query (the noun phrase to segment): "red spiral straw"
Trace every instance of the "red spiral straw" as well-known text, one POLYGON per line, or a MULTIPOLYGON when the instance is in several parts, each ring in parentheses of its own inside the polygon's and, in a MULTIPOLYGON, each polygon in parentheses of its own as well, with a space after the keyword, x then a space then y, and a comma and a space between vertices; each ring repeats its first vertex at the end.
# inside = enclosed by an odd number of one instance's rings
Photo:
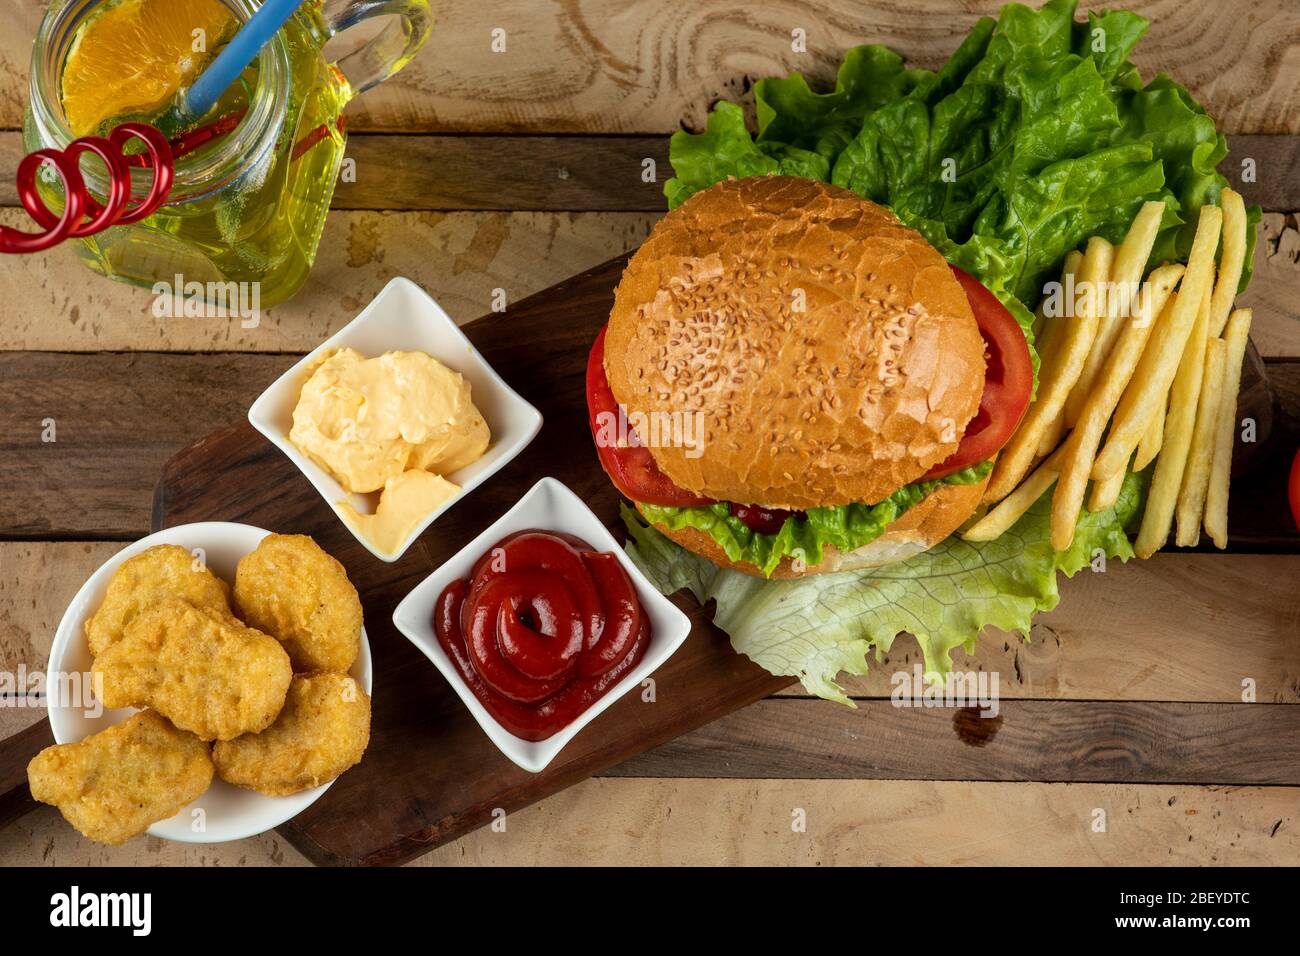
MULTIPOLYGON (((91 236, 115 225, 128 225, 148 217, 165 202, 174 181, 174 160, 235 129, 247 113, 241 109, 170 141, 156 127, 141 123, 125 123, 116 127, 107 137, 86 137, 73 141, 64 150, 40 149, 24 157, 17 171, 17 189, 21 204, 44 232, 28 233, 0 225, 0 253, 29 253, 47 250, 68 238, 91 236), (91 195, 80 172, 80 157, 89 152, 104 161, 109 174, 109 196, 102 205, 91 195), (47 163, 52 166, 62 181, 66 203, 61 214, 53 213, 38 191, 37 178, 40 168, 47 163), (153 184, 145 196, 132 199, 131 167, 154 169, 153 184), (146 151, 141 153, 124 154, 124 148, 133 138, 142 141, 146 151)), ((294 145, 291 159, 296 160, 329 135, 329 124, 322 124, 294 145)), ((341 134, 344 128, 341 115, 335 125, 341 134)))
POLYGON ((172 146, 157 128, 142 123, 124 123, 113 130, 108 137, 87 137, 75 140, 62 150, 42 149, 25 156, 17 169, 17 190, 21 205, 43 231, 32 234, 0 225, 0 253, 29 253, 47 250, 68 238, 90 236, 113 226, 137 222, 152 214, 166 199, 174 180, 174 154, 172 146), (97 155, 107 168, 109 180, 108 196, 102 204, 89 193, 80 170, 80 160, 83 154, 97 155), (61 215, 50 209, 38 190, 37 177, 41 167, 47 164, 52 166, 62 182, 65 200, 61 215), (153 183, 145 196, 132 198, 131 165, 146 162, 154 171, 153 183), (145 153, 128 157, 123 149, 133 138, 144 145, 145 153))
MULTIPOLYGON (((196 129, 170 140, 170 146, 173 158, 179 158, 196 150, 207 143, 236 129, 246 114, 247 110, 240 110, 226 115, 208 125, 196 129)), ((138 167, 149 167, 152 163, 150 156, 143 154, 133 154, 127 157, 127 164, 138 167)))

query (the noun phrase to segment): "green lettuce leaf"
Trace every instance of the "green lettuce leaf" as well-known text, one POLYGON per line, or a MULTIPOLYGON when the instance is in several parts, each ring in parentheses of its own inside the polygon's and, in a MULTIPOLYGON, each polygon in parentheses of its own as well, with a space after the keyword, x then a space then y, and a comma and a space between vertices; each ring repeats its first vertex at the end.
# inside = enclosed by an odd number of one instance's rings
POLYGON ((1065 255, 1092 235, 1122 236, 1143 201, 1171 198, 1164 188, 1164 174, 1149 142, 1136 141, 1110 148, 1122 125, 1111 79, 1147 23, 1131 14, 1110 14, 1102 36, 1116 35, 1093 48, 1086 35, 1075 38, 1074 2, 1055 0, 1037 11, 1015 5, 1005 8, 983 58, 952 93, 931 105, 909 97, 869 115, 855 138, 836 159, 831 181, 892 207, 901 218, 921 230, 941 251, 980 236, 999 240, 1000 257, 982 264, 978 277, 1005 301, 1036 304, 1043 284, 1058 269, 1065 255))
MULTIPOLYGON (((1168 187, 1176 200, 1172 213, 1167 213, 1151 257, 1151 266, 1163 261, 1186 261, 1194 236, 1198 211, 1203 204, 1218 204, 1220 192, 1229 184, 1215 169, 1228 153, 1226 138, 1218 132, 1213 121, 1187 90, 1167 75, 1160 74, 1144 88, 1117 92, 1123 125, 1113 138, 1116 143, 1133 142, 1149 143, 1166 173, 1168 187)), ((1251 279, 1261 210, 1257 204, 1248 208, 1247 250, 1239 291, 1244 291, 1251 279)))
POLYGON ((811 567, 823 561, 825 545, 831 545, 843 553, 861 548, 878 538, 887 527, 941 484, 972 484, 985 478, 993 468, 990 461, 974 465, 939 480, 906 485, 884 500, 874 504, 858 503, 809 509, 806 520, 788 519, 775 535, 755 532, 731 514, 729 504, 722 502, 710 506, 683 508, 643 504, 638 507, 650 522, 671 530, 693 528, 708 533, 732 561, 752 563, 769 577, 784 557, 796 557, 811 567))
POLYGON ((911 92, 918 83, 933 76, 928 70, 905 70, 901 56, 880 45, 856 47, 848 51, 838 72, 835 90, 824 94, 813 93, 801 73, 794 73, 785 78, 767 78, 759 80, 755 87, 756 110, 760 141, 787 144, 829 156, 836 154, 857 131, 868 113, 911 92))
POLYGON ((872 571, 817 575, 786 581, 765 580, 720 568, 645 525, 631 509, 624 508, 628 554, 660 591, 668 595, 685 587, 702 603, 716 600, 715 623, 730 636, 734 648, 774 674, 797 676, 811 694, 852 705, 835 678, 840 674, 866 674, 868 653, 885 654, 898 634, 910 631, 921 645, 928 673, 942 675, 951 670, 951 652, 960 645, 972 650, 980 630, 990 626, 1029 635, 1033 614, 1053 609, 1059 601, 1057 571, 1070 576, 1095 562, 1100 555, 1126 561, 1134 554, 1125 529, 1141 512, 1148 478, 1129 474, 1114 508, 1094 514, 1083 510, 1071 549, 1057 553, 1050 545, 1050 490, 1001 538, 977 545, 954 536, 922 555, 872 571))
MULTIPOLYGON (((899 56, 879 45, 856 47, 847 53, 833 92, 815 94, 801 75, 761 80, 755 88, 759 136, 750 137, 739 106, 718 103, 703 134, 675 133, 669 154, 676 174, 664 187, 670 206, 727 177, 779 173, 831 181, 890 207, 953 262, 973 273, 1026 325, 1045 281, 1058 272, 1065 255, 1095 234, 1117 242, 1144 201, 1164 200, 1168 210, 1150 262, 1186 260, 1199 208, 1215 201, 1227 182, 1214 168, 1226 155, 1226 141, 1187 90, 1163 74, 1144 86, 1128 57, 1149 26, 1145 19, 1126 10, 1090 13, 1085 21, 1074 21, 1077 0, 1052 0, 1037 10, 1018 4, 1004 6, 997 21, 982 19, 939 72, 907 69, 899 56)), ((1261 212, 1251 206, 1248 217, 1253 228, 1261 212)), ((1249 255, 1240 288, 1251 280, 1249 255)))
POLYGON ((671 208, 678 206, 695 192, 730 178, 742 178, 780 172, 779 162, 758 149, 746 127, 743 110, 734 104, 724 101, 718 103, 709 115, 705 132, 693 135, 680 131, 673 134, 670 143, 670 154, 676 176, 665 183, 665 195, 671 208))

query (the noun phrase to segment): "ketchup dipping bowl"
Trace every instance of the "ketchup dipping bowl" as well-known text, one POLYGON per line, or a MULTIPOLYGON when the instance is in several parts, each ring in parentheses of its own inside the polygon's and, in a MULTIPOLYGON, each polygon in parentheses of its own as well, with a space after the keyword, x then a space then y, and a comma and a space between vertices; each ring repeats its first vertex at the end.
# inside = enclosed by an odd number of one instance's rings
POLYGON ((544 477, 528 491, 516 505, 413 589, 394 611, 393 623, 439 670, 492 741, 508 759, 529 772, 541 772, 582 729, 624 695, 638 687, 680 647, 690 632, 690 619, 655 588, 629 558, 604 525, 570 489, 554 478, 544 477), (445 651, 435 632, 434 617, 438 599, 450 582, 470 577, 477 562, 506 536, 525 530, 560 532, 583 539, 597 551, 615 554, 633 583, 644 613, 648 615, 651 631, 644 657, 624 677, 565 727, 541 741, 529 741, 510 732, 484 707, 445 651))

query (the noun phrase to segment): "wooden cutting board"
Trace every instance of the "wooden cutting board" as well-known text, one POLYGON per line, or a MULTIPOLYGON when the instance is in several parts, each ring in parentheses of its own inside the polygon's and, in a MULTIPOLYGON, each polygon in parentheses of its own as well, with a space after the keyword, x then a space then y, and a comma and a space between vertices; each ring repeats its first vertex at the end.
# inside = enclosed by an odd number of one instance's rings
MULTIPOLYGON (((391 624, 392 609, 420 580, 498 517, 544 474, 566 482, 612 529, 619 530, 619 498, 599 467, 586 423, 584 380, 586 352, 608 313, 626 258, 619 258, 466 327, 467 334, 497 371, 542 412, 546 423, 538 437, 516 460, 450 510, 396 564, 381 563, 356 542, 289 460, 245 423, 227 428, 180 452, 165 468, 155 491, 153 528, 207 520, 239 521, 283 533, 308 533, 345 565, 362 598, 375 665, 372 742, 361 764, 344 774, 321 800, 279 830, 295 847, 317 864, 399 864, 489 822, 501 812, 510 813, 779 690, 793 681, 772 676, 736 653, 694 600, 682 594, 674 598, 695 623, 688 641, 656 675, 653 702, 633 693, 621 700, 573 740, 545 772, 534 775, 518 769, 496 750, 437 671, 391 624)), ((1280 494, 1278 458, 1292 438, 1256 359, 1249 363, 1242 407, 1257 409, 1263 441, 1244 458, 1254 474, 1244 479, 1250 491, 1234 486, 1233 534, 1257 546, 1300 551, 1297 536, 1276 532, 1280 494)), ((0 824, 32 806, 24 784, 26 760, 52 741, 44 721, 0 745, 0 824)))

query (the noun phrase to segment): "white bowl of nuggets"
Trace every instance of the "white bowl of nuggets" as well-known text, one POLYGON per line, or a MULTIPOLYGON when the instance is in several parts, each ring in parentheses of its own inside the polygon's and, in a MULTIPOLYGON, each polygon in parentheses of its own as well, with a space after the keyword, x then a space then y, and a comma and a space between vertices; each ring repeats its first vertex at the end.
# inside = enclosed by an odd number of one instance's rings
POLYGON ((47 676, 48 709, 55 744, 35 757, 27 769, 33 798, 53 805, 85 836, 103 844, 120 844, 142 833, 182 842, 215 843, 253 836, 287 821, 317 800, 339 775, 360 761, 370 737, 371 658, 359 599, 342 566, 305 535, 277 535, 242 523, 209 522, 179 526, 148 536, 113 556, 84 584, 63 616, 52 648, 47 676))

